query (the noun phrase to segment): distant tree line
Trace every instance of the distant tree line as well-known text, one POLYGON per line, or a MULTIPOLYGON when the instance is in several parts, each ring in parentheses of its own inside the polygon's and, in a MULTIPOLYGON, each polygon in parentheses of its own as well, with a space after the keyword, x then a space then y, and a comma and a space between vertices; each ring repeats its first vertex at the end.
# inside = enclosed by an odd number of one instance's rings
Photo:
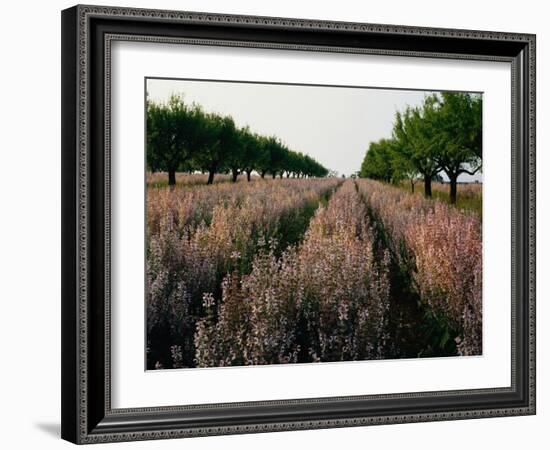
POLYGON ((249 182, 252 172, 256 171, 263 179, 267 173, 273 177, 323 177, 328 175, 329 171, 310 156, 291 150, 275 136, 263 136, 253 132, 248 127, 240 128, 235 125, 234 120, 230 117, 204 111, 200 105, 185 103, 182 97, 173 95, 167 103, 147 102, 147 163, 149 171, 168 171, 168 185, 176 185, 176 172, 190 172, 199 171, 209 174, 207 183, 212 185, 216 173, 231 173, 232 181, 236 181, 239 174, 246 173, 249 182))
POLYGON ((370 143, 358 176, 396 183, 409 179, 414 192, 414 181, 419 178, 423 179, 425 196, 432 197, 431 181, 439 179, 441 173, 445 173, 449 179, 450 189, 450 203, 456 203, 457 193, 457 182, 459 175, 466 173, 472 175, 482 169, 482 103, 481 96, 477 94, 444 92, 427 96, 421 106, 413 108, 408 106, 405 111, 396 113, 391 138, 370 143))

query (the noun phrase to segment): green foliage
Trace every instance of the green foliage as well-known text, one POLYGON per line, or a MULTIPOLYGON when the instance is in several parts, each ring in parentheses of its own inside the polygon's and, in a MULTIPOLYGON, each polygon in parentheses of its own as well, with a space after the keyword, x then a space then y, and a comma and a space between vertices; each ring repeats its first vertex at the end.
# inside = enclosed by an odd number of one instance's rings
POLYGON ((436 158, 437 150, 433 137, 433 105, 434 97, 427 97, 422 108, 407 108, 403 114, 397 112, 393 132, 393 138, 395 142, 396 155, 400 158, 409 161, 413 169, 424 178, 432 179, 440 170, 436 158))
POLYGON ((371 143, 362 164, 360 171, 360 177, 369 178, 390 182, 393 177, 393 170, 392 166, 393 154, 393 142, 387 139, 381 139, 380 141, 371 143))
POLYGON ((440 178, 439 173, 445 173, 450 181, 450 203, 457 203, 457 178, 462 173, 474 174, 482 168, 482 99, 478 94, 443 92, 427 96, 421 106, 415 108, 407 107, 404 111, 396 113, 391 139, 384 139, 370 144, 363 161, 359 176, 395 183, 405 180, 411 181, 411 188, 414 189, 414 180, 419 177, 424 178, 425 194, 432 197, 431 182, 440 178))
POLYGON ((190 150, 193 145, 191 141, 195 118, 194 111, 186 106, 179 97, 173 96, 168 103, 159 105, 149 102, 147 104, 147 160, 151 170, 155 171, 162 170, 169 172, 171 180, 175 182, 175 172, 180 164, 187 162, 190 157, 190 150))
POLYGON ((474 174, 482 168, 482 120, 481 97, 462 93, 443 93, 441 97, 436 100, 437 112, 434 116, 436 126, 434 137, 439 150, 436 158, 441 170, 445 172, 449 179, 451 185, 450 198, 452 203, 456 203, 456 187, 458 176, 463 173, 474 174))
POLYGON ((275 136, 265 137, 252 132, 248 127, 238 128, 231 117, 206 112, 197 104, 185 104, 182 97, 172 96, 167 103, 147 102, 147 164, 151 171, 165 171, 169 173, 169 185, 175 184, 175 171, 193 171, 198 170, 209 173, 208 184, 212 183, 216 173, 231 172, 234 182, 240 173, 246 172, 248 180, 253 171, 260 173, 262 177, 267 173, 272 175, 302 177, 310 176, 319 177, 327 176, 329 171, 311 157, 291 150, 275 136))
POLYGON ((214 174, 226 170, 234 166, 235 162, 239 163, 240 148, 238 134, 233 119, 229 117, 222 117, 217 115, 209 114, 202 120, 206 121, 201 129, 201 141, 202 145, 196 155, 195 159, 198 170, 209 171, 209 184, 213 183, 214 174))

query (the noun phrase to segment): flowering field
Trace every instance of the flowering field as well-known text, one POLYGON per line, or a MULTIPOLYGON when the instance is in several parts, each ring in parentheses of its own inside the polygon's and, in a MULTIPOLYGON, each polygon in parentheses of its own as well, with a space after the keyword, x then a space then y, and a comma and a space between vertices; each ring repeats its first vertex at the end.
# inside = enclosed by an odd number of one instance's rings
POLYGON ((406 193, 399 189, 371 180, 358 180, 358 186, 373 215, 379 223, 379 229, 385 243, 390 250, 397 269, 407 277, 407 282, 436 329, 440 347, 455 347, 459 355, 476 355, 481 353, 482 343, 482 258, 481 221, 476 214, 463 212, 443 202, 428 200, 406 193))
MULTIPOLYGON (((195 173, 191 174, 185 173, 176 173, 175 180, 177 186, 188 186, 206 184, 209 176, 206 174, 195 173)), ((148 172, 146 178, 147 186, 152 187, 163 187, 168 185, 168 175, 164 172, 148 172)), ((220 174, 214 181, 214 183, 221 183, 230 181, 230 175, 220 174)))
MULTIPOLYGON (((457 186, 457 192, 456 207, 468 212, 473 212, 482 217, 482 195, 483 183, 478 182, 476 183, 459 183, 457 186)), ((449 192, 449 187, 448 183, 436 182, 432 182, 432 196, 435 198, 440 200, 445 203, 450 203, 449 192)), ((414 193, 420 196, 424 196, 422 182, 416 181, 414 184, 414 193)), ((400 186, 411 193, 411 182, 400 182, 400 186)))
POLYGON ((319 203, 325 201, 340 182, 334 179, 276 179, 234 184, 230 183, 171 188, 165 187, 149 187, 147 191, 147 303, 148 367, 170 367, 173 363, 172 353, 182 354, 182 364, 192 367, 195 363, 195 333, 198 320, 206 315, 205 299, 220 299, 225 277, 229 274, 245 274, 250 272, 256 254, 268 241, 277 254, 300 239, 319 203))
POLYGON ((337 361, 427 356, 470 355, 481 354, 481 227, 479 217, 438 201, 430 201, 375 181, 314 178, 253 179, 249 182, 219 182, 209 185, 197 184, 198 175, 177 175, 175 187, 167 187, 149 175, 147 193, 147 365, 148 369, 337 361))

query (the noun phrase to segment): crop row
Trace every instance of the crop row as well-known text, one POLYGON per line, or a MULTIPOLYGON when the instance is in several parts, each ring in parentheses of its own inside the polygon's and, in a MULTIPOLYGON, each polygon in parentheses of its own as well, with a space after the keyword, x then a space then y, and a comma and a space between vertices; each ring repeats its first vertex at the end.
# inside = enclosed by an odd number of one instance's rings
MULTIPOLYGON (((207 316, 198 323, 196 337, 196 365, 201 367, 298 362, 343 361, 382 358, 386 337, 386 319, 389 302, 388 263, 389 257, 387 253, 375 258, 373 241, 365 204, 360 197, 352 181, 347 181, 331 198, 327 205, 319 207, 311 221, 303 240, 299 245, 289 247, 278 257, 273 249, 273 244, 260 249, 249 274, 230 273, 224 279, 221 300, 205 294, 203 301, 207 316)), ((182 354, 182 349, 176 349, 176 355, 182 354)))
POLYGON ((427 200, 382 183, 370 180, 357 180, 359 191, 367 203, 373 215, 382 225, 385 243, 391 251, 392 256, 402 271, 410 276, 411 284, 418 294, 421 302, 441 328, 441 346, 454 341, 457 353, 461 355, 480 355, 482 350, 482 253, 481 224, 478 216, 460 211, 442 202, 427 200))
POLYGON ((190 367, 194 362, 194 337, 196 321, 204 316, 203 295, 219 298, 222 288, 222 281, 227 273, 250 273, 255 253, 267 242, 279 242, 276 251, 280 253, 286 246, 300 240, 311 216, 320 203, 341 182, 334 179, 284 179, 280 180, 260 180, 244 184, 219 184, 186 188, 148 188, 147 193, 147 295, 148 367, 171 365, 170 346, 179 346, 183 354, 181 363, 190 367))

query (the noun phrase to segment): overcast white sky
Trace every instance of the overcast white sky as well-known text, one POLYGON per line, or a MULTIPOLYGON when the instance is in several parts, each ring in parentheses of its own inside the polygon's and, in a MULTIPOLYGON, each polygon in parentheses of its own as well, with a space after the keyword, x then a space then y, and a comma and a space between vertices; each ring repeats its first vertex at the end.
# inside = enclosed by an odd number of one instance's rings
POLYGON ((396 110, 403 110, 407 105, 414 106, 420 104, 429 91, 416 91, 345 87, 327 87, 206 81, 148 79, 146 88, 150 99, 156 101, 166 101, 173 93, 182 94, 187 102, 197 102, 207 111, 232 116, 238 126, 249 125, 252 131, 266 135, 276 135, 293 150, 309 154, 326 167, 346 176, 358 171, 370 142, 390 137, 396 110))

